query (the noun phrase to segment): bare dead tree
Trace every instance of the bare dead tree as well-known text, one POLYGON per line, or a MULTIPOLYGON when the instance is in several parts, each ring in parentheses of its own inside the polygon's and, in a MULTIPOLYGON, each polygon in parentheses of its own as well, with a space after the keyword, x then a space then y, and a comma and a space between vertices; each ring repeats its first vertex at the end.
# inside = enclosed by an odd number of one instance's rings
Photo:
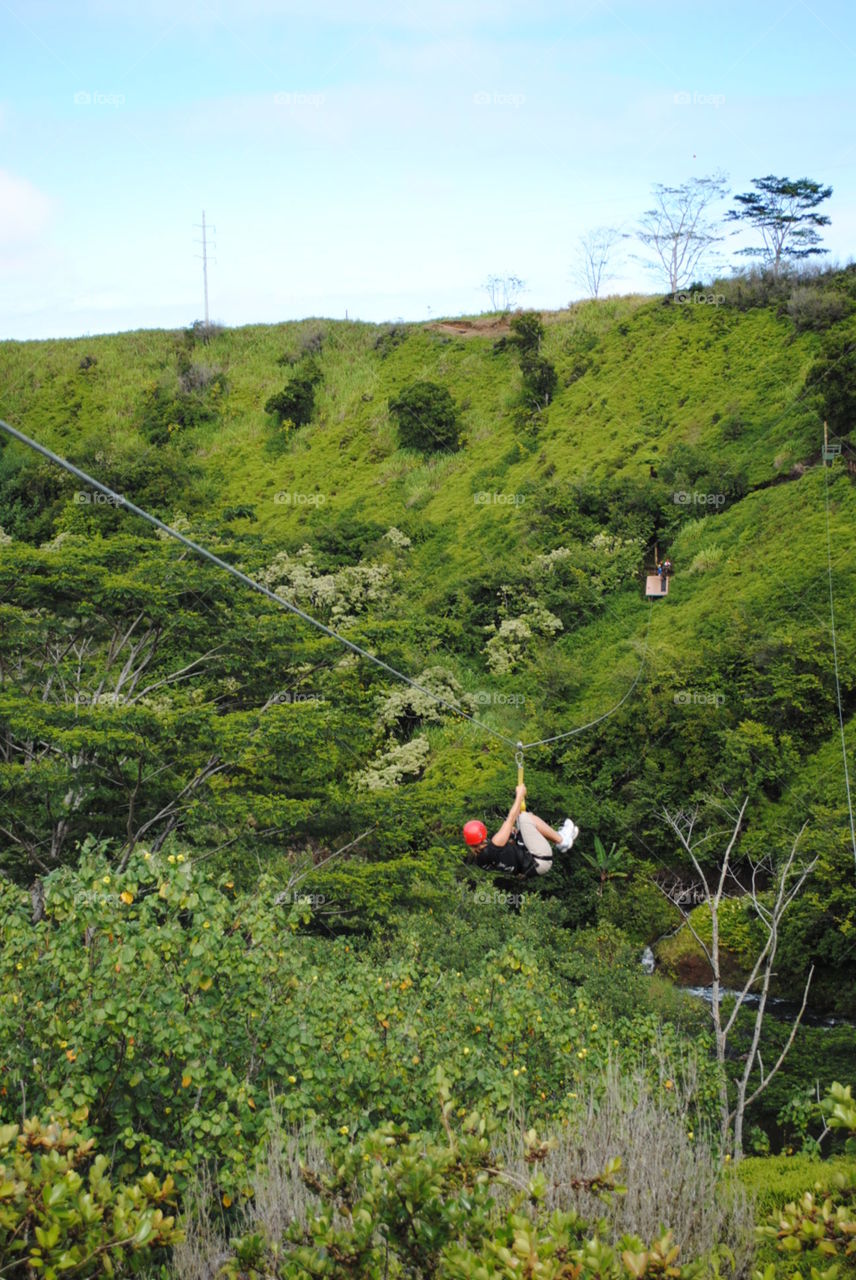
POLYGON ((614 277, 614 273, 609 271, 609 264, 620 241, 629 237, 615 227, 601 226, 592 229, 579 237, 576 263, 572 270, 573 278, 584 287, 591 298, 597 299, 603 286, 614 277))
POLYGON ((499 275, 491 274, 482 287, 487 292, 490 302, 490 311, 509 311, 520 294, 525 291, 526 287, 525 281, 512 274, 499 275))
POLYGON ((770 854, 751 864, 751 884, 747 894, 765 935, 749 974, 727 1020, 723 1021, 721 998, 720 910, 727 886, 740 887, 733 870, 733 856, 749 797, 741 805, 715 876, 705 872, 698 852, 708 837, 697 838, 694 830, 698 815, 697 808, 688 814, 664 812, 665 819, 692 863, 702 887, 703 903, 710 915, 711 941, 706 942, 693 922, 689 908, 660 883, 658 887, 678 909, 706 958, 712 971, 712 1015, 717 1059, 720 1069, 721 1146, 724 1153, 730 1148, 735 1161, 742 1159, 744 1117, 747 1107, 762 1094, 780 1069, 792 1045, 805 1009, 815 966, 811 966, 803 993, 802 1003, 786 1043, 771 1069, 765 1070, 760 1051, 760 1041, 777 951, 781 922, 794 899, 798 896, 818 859, 797 863, 797 849, 805 824, 795 838, 788 854, 778 865, 770 854), (750 1045, 736 1088, 735 1104, 730 1104, 725 1066, 728 1040, 747 997, 757 987, 758 997, 750 1045), (757 1064, 758 1082, 750 1091, 750 1081, 757 1064), (767 889, 761 892, 759 881, 769 881, 767 889))
POLYGON ((709 177, 692 179, 676 188, 657 184, 652 188, 656 204, 643 214, 636 235, 640 242, 654 254, 655 262, 649 263, 655 270, 664 272, 668 280, 670 291, 674 293, 690 284, 713 245, 726 237, 716 232, 716 225, 708 215, 709 206, 728 195, 726 177, 720 173, 709 177))

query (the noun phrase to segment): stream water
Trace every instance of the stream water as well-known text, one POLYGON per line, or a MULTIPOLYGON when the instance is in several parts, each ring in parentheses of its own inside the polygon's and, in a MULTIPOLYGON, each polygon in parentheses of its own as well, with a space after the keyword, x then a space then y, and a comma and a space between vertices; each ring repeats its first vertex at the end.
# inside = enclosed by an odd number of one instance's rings
MULTIPOLYGON (((799 1013, 799 1005, 794 1002, 778 998, 768 997, 766 1009, 771 1016, 783 1022, 793 1022, 799 1013)), ((854 1027, 856 1024, 849 1020, 812 1012, 808 1007, 802 1015, 802 1022, 813 1027, 830 1028, 842 1026, 854 1027)), ((713 1001, 713 986, 685 986, 676 988, 690 996, 704 1000, 710 1005, 713 1001)), ((655 957, 650 947, 645 947, 639 962, 645 973, 653 973, 655 969, 655 957)), ((748 993, 743 1002, 748 1009, 758 1005, 760 997, 755 993, 748 993)), ((726 997, 735 998, 740 994, 738 990, 720 987, 719 995, 720 1001, 726 997)))
MULTIPOLYGON (((785 1022, 793 1022, 798 1015, 800 1006, 794 1002, 779 998, 767 997, 766 1009, 772 1017, 785 1022)), ((813 1012, 807 1007, 802 1016, 802 1023, 815 1027, 830 1028, 856 1025, 848 1020, 813 1012)), ((688 995, 705 1000, 710 1005, 713 1001, 713 990, 711 986, 679 987, 688 995)), ((748 1008, 753 1008, 758 1005, 760 997, 755 993, 749 993, 744 998, 744 1005, 748 1008)), ((737 990, 721 987, 719 992, 720 1000, 728 997, 735 998, 741 993, 737 990)))

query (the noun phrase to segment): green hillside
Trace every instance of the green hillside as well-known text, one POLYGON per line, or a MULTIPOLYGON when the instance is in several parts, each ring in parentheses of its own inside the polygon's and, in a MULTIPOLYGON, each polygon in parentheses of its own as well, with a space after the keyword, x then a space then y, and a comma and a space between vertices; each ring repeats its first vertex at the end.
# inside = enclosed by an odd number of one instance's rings
MULTIPOLYGON (((735 982, 760 935, 745 891, 762 863, 761 893, 795 840, 816 868, 782 924, 773 994, 798 999, 812 964, 811 1011, 855 1018, 856 875, 844 781, 839 699, 852 781, 856 727, 856 444, 850 441, 856 368, 856 274, 850 268, 802 284, 722 281, 683 304, 670 297, 606 299, 538 317, 498 315, 381 326, 331 320, 0 344, 0 417, 470 715, 468 722, 263 598, 0 432, 0 889, 7 913, 0 1066, 30 1082, 33 1109, 56 1107, 100 1142, 124 1141, 123 1178, 154 1168, 185 1185, 206 1141, 225 1206, 253 1200, 249 1168, 266 1137, 267 1093, 281 1124, 323 1123, 341 1148, 387 1121, 428 1131, 446 1068, 460 1113, 517 1109, 546 1126, 578 1123, 576 1104, 613 1059, 662 1091, 693 1043, 706 1053, 705 1015, 659 975, 644 979, 637 958, 681 923, 661 889, 698 880, 668 821, 696 812, 703 867, 714 870, 738 808, 748 798, 724 942, 735 982), (525 751, 529 808, 555 824, 570 813, 583 834, 543 881, 482 880, 464 858, 459 829, 471 817, 497 829, 517 782, 513 743, 556 738, 525 751), (423 383, 414 429, 437 439, 440 404, 455 403, 457 448, 402 447, 407 398, 423 383), (667 598, 647 601, 643 585, 657 553, 675 566, 667 598), (833 659, 826 536, 831 553, 839 685, 833 659), (488 1009, 497 1011, 491 1051, 477 1048, 488 1009), (823 421, 842 454, 823 466, 823 421), (79 936, 103 941, 80 969, 79 936), (615 845, 601 879, 592 864, 615 845), (119 971, 126 1004, 110 994, 119 971)), ((756 1151, 809 1139, 795 1097, 830 1086, 853 1042, 846 1028, 835 1046, 802 1030, 773 1107, 749 1109, 756 1151)), ((718 1124, 714 1063, 706 1060, 684 1096, 683 1129, 718 1124)), ((670 943, 666 965, 696 964, 686 931, 670 943)), ((0 1093, 0 1120, 16 1121, 11 1097, 0 1093)))
MULTIPOLYGON (((421 646, 391 642, 410 670, 443 658, 469 687, 485 683, 483 629, 541 604, 564 624, 560 635, 538 635, 513 674, 526 698, 523 715, 484 714, 505 732, 528 740, 586 720, 611 704, 634 672, 647 622, 636 578, 656 539, 679 568, 672 597, 651 621, 647 675, 637 703, 627 707, 632 732, 667 742, 660 766, 669 795, 715 784, 708 757, 697 770, 681 753, 681 779, 675 778, 674 739, 683 735, 687 715, 710 736, 730 733, 761 704, 779 698, 769 728, 814 752, 835 728, 829 676, 828 606, 818 574, 825 564, 824 479, 818 467, 822 407, 804 385, 824 340, 767 307, 677 306, 642 298, 585 304, 547 317, 544 350, 559 374, 559 390, 548 409, 533 415, 521 408, 521 374, 513 350, 494 352, 503 321, 383 328, 323 321, 221 332, 207 346, 179 334, 139 333, 66 342, 6 344, 0 350, 5 417, 167 520, 182 512, 202 539, 212 536, 257 564, 276 550, 322 545, 319 567, 348 563, 376 550, 389 527, 399 528, 413 544, 395 556, 395 592, 400 612, 420 618, 421 646), (399 448, 387 401, 420 378, 447 386, 461 411, 463 448, 428 458, 399 448), (321 376, 312 423, 285 435, 262 409, 304 351, 318 348, 321 376), (670 706, 668 694, 686 687, 719 691, 722 713, 670 706), (592 549, 600 532, 626 540, 631 555, 592 549), (801 676, 803 704, 797 709, 770 666, 784 678, 801 676), (178 384, 195 376, 205 389, 182 395, 178 384), (759 675, 753 648, 764 646, 766 675, 759 675), (148 443, 173 411, 163 443, 148 443)), ((3 528, 16 539, 132 528, 116 511, 68 503, 69 480, 9 449, 4 462, 3 528)), ((853 526, 850 483, 832 473, 832 524, 843 657, 851 651, 852 560, 845 553, 853 526)), ((845 705, 853 703, 845 662, 845 705)))

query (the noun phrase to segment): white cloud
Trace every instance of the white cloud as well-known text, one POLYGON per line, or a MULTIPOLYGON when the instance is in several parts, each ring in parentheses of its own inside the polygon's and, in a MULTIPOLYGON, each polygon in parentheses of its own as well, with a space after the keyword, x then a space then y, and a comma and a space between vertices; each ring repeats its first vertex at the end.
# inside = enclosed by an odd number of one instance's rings
POLYGON ((29 244, 36 240, 48 223, 51 207, 49 199, 26 179, 0 169, 0 247, 8 248, 17 245, 29 244))

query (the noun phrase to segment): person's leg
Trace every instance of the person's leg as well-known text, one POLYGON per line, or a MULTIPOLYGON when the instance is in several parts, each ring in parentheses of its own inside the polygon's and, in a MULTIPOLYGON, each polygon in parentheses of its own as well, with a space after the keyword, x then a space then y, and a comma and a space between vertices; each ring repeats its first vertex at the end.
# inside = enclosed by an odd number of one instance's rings
POLYGON ((561 843, 561 836, 551 827, 538 816, 527 811, 520 814, 518 820, 518 825, 525 844, 533 854, 552 853, 547 842, 557 844, 561 843), (530 837, 539 847, 533 847, 530 843, 530 837))
POLYGON ((535 812, 529 815, 535 824, 535 829, 541 833, 547 840, 553 841, 553 845, 559 845, 562 839, 558 832, 541 818, 535 812))

